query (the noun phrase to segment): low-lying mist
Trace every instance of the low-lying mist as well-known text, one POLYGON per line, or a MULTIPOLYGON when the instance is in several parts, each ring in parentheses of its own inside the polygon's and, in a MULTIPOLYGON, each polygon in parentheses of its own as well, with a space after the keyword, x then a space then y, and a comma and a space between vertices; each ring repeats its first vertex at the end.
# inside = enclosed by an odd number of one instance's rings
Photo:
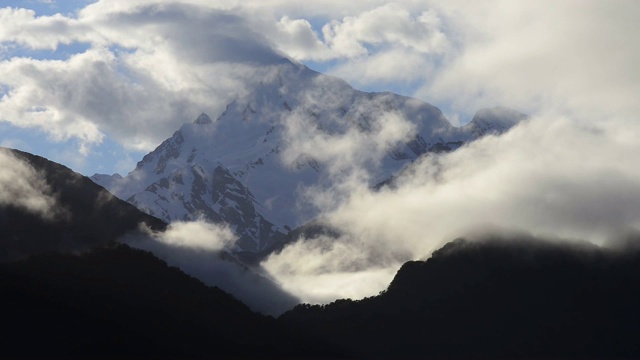
MULTIPOLYGON (((396 179, 393 186, 374 191, 366 182, 345 178, 343 185, 350 189, 334 208, 325 207, 321 217, 325 223, 342 233, 341 237, 333 238, 324 236, 316 239, 301 239, 268 258, 262 265, 286 290, 310 303, 324 303, 340 298, 360 298, 373 295, 385 289, 401 265, 408 260, 424 258, 447 242, 459 237, 471 239, 489 234, 521 232, 558 241, 582 240, 605 246, 640 228, 640 169, 637 165, 640 145, 637 141, 640 127, 634 124, 622 124, 618 121, 586 124, 569 118, 548 116, 532 118, 500 136, 487 136, 448 154, 435 154, 423 157, 396 179)), ((336 203, 334 193, 307 188, 311 194, 305 198, 318 200, 317 207, 336 203)))

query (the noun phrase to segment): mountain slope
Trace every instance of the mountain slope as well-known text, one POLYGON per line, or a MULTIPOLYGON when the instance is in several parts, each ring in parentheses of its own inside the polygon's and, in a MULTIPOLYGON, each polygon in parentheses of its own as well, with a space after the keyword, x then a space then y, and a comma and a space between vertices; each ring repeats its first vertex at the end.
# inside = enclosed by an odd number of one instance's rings
POLYGON ((9 264, 0 264, 0 289, 3 307, 3 354, 10 357, 59 356, 124 357, 208 357, 228 357, 237 358, 275 356, 299 353, 304 345, 307 351, 316 351, 293 333, 285 336, 273 319, 253 313, 244 305, 218 288, 208 287, 146 252, 123 245, 116 245, 78 255, 62 254, 45 254, 9 264))
POLYGON ((183 246, 177 246, 163 243, 154 239, 141 237, 137 239, 122 239, 126 244, 133 247, 149 251, 172 266, 176 266, 187 274, 195 277, 209 286, 215 286, 231 294, 254 311, 267 315, 277 316, 299 304, 300 300, 285 291, 275 282, 265 275, 261 275, 260 269, 250 268, 239 261, 235 256, 223 251, 206 251, 202 249, 183 246))
POLYGON ((240 299, 254 310, 267 314, 279 314, 299 303, 298 299, 285 292, 274 282, 248 268, 226 253, 170 245, 161 242, 159 238, 173 231, 166 223, 139 210, 131 204, 119 199, 89 179, 61 165, 40 157, 15 150, 0 149, 0 163, 6 166, 9 158, 12 163, 33 171, 9 172, 15 177, 6 179, 5 172, 0 177, 0 262, 9 262, 45 253, 74 253, 94 250, 118 242, 125 242, 134 247, 150 250, 157 256, 209 285, 216 286, 240 299), (48 207, 39 211, 17 206, 27 195, 18 191, 12 203, 5 203, 5 193, 17 192, 8 184, 25 182, 19 177, 30 177, 29 182, 39 185, 40 197, 47 196, 53 200, 44 204, 48 207), (153 236, 138 229, 141 223, 156 232, 153 236))
POLYGON ((279 319, 295 331, 350 350, 357 356, 383 358, 427 357, 551 358, 583 357, 598 358, 634 358, 640 355, 636 335, 640 329, 640 311, 637 306, 640 296, 640 252, 636 249, 615 251, 584 244, 560 244, 524 238, 478 242, 454 241, 435 252, 429 260, 405 263, 385 293, 359 301, 340 300, 325 306, 300 305, 279 319))
POLYGON ((521 121, 527 118, 524 114, 518 112, 512 109, 500 107, 482 109, 477 112, 469 123, 462 127, 462 130, 470 134, 474 138, 478 138, 487 135, 498 135, 507 131, 521 121))
MULTIPOLYGON (((85 250, 94 246, 108 243, 131 231, 135 231, 140 223, 145 223, 152 229, 161 230, 167 227, 165 223, 140 211, 134 206, 117 198, 104 189, 87 178, 61 165, 40 157, 16 150, 4 149, 0 149, 34 171, 40 181, 44 182, 55 200, 55 204, 44 215, 10 204, 0 205, 0 261, 12 260, 44 252, 85 250)), ((22 181, 16 178, 11 181, 22 181)))
POLYGON ((61 356, 244 358, 284 357, 303 358, 321 357, 386 358, 444 357, 449 358, 638 358, 637 334, 640 329, 640 252, 638 248, 604 249, 586 244, 563 244, 522 237, 473 241, 457 240, 446 245, 425 261, 412 261, 403 265, 386 291, 377 296, 358 301, 340 300, 325 306, 300 305, 276 320, 253 313, 244 305, 219 289, 208 287, 146 252, 123 245, 104 246, 78 255, 50 253, 0 265, 0 290, 3 307, 3 354, 10 357, 61 356))
POLYGON ((315 218, 319 211, 305 199, 305 189, 331 189, 339 185, 348 174, 363 173, 371 186, 389 178, 424 153, 454 150, 463 144, 485 134, 505 131, 525 116, 512 110, 498 109, 485 112, 469 126, 458 128, 451 125, 438 108, 418 100, 390 93, 367 93, 355 90, 342 80, 315 72, 303 66, 286 62, 262 81, 255 91, 229 104, 224 112, 214 122, 204 113, 191 124, 186 124, 138 163, 135 169, 125 177, 95 174, 92 179, 146 212, 166 221, 204 219, 209 221, 229 223, 240 238, 235 251, 261 251, 278 241, 292 228, 315 218))

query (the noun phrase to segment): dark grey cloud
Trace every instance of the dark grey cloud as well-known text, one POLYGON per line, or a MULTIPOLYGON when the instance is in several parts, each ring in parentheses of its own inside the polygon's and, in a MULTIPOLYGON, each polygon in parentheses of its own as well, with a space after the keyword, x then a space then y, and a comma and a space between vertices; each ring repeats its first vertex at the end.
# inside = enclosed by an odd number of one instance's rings
POLYGON ((285 55, 273 50, 268 41, 259 33, 253 30, 251 24, 244 18, 231 12, 194 5, 175 3, 153 4, 133 8, 132 10, 109 14, 104 20, 103 26, 112 27, 126 33, 130 31, 141 34, 143 38, 146 33, 148 38, 160 36, 170 48, 171 53, 182 61, 189 63, 211 63, 220 62, 247 63, 263 65, 277 64, 285 55))

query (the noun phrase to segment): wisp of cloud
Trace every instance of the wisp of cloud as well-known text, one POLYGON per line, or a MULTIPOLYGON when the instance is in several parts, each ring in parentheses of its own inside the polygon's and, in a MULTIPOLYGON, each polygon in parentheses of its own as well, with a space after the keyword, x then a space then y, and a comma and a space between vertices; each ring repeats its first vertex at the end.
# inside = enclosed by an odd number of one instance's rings
POLYGON ((57 210, 56 204, 57 202, 43 176, 27 163, 19 159, 6 149, 0 147, 0 167, 2 170, 0 173, 0 206, 5 206, 10 205, 36 214, 45 219, 52 220, 57 210))
POLYGON ((121 241, 131 246, 152 252, 172 266, 176 266, 186 273, 197 278, 208 285, 218 287, 234 296, 255 311, 276 316, 291 308, 299 303, 298 299, 284 291, 272 280, 243 265, 226 250, 233 247, 234 243, 237 239, 231 230, 223 224, 213 224, 202 221, 193 222, 174 222, 163 232, 154 232, 142 226, 139 233, 126 235, 121 241))

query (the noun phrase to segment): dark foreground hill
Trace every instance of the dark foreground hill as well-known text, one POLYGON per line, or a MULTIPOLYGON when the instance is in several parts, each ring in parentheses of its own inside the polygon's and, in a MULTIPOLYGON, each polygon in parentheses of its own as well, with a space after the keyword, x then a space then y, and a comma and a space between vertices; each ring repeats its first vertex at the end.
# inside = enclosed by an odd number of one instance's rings
POLYGON ((36 356, 181 357, 235 357, 294 356, 323 353, 327 348, 314 345, 283 331, 273 318, 254 313, 246 306, 218 288, 210 287, 159 260, 150 253, 123 245, 114 245, 79 255, 63 254, 41 254, 21 261, 0 265, 0 292, 2 296, 3 355, 26 357, 36 356))
POLYGON ((0 265, 0 288, 3 315, 3 354, 23 356, 50 355, 165 357, 232 357, 247 358, 280 357, 424 358, 433 357, 466 358, 470 357, 515 358, 637 358, 640 354, 637 336, 640 330, 640 257, 636 250, 614 251, 583 245, 564 245, 538 241, 513 239, 478 242, 455 241, 436 251, 429 260, 405 263, 385 293, 359 301, 340 300, 325 306, 300 305, 277 319, 253 313, 244 305, 219 289, 206 286, 146 252, 121 245, 106 247, 78 255, 62 254, 41 254, 19 261, 0 265))
POLYGON ((48 252, 71 253, 85 251, 120 241, 129 241, 130 245, 153 251, 155 255, 175 265, 179 264, 184 271, 211 285, 217 286, 241 299, 254 310, 267 314, 279 314, 298 303, 297 299, 285 292, 273 282, 255 273, 225 253, 210 253, 183 247, 169 246, 143 234, 135 235, 141 223, 156 231, 167 230, 167 224, 139 210, 131 204, 119 199, 89 179, 61 165, 38 156, 15 150, 0 148, 0 168, 3 161, 23 171, 4 170, 0 177, 0 262, 13 261, 48 252), (30 183, 32 189, 29 193, 33 197, 48 197, 54 199, 37 212, 24 205, 27 185, 17 190, 10 182, 30 183), (10 198, 6 193, 14 195, 10 198))
POLYGON ((640 356, 640 273, 640 257, 635 250, 605 250, 591 246, 559 244, 530 240, 513 239, 479 242, 455 241, 436 251, 429 260, 406 263, 397 274, 387 291, 377 296, 359 301, 341 300, 325 306, 300 305, 278 319, 286 326, 315 339, 348 349, 353 356, 368 358, 439 357, 492 357, 560 358, 569 357, 610 358, 614 357, 635 358, 640 356))
MULTIPOLYGON (((81 175, 40 157, 13 151, 13 156, 29 164, 46 182, 62 216, 56 219, 26 210, 18 198, 16 206, 1 202, 0 211, 0 305, 3 330, 1 355, 6 356, 205 357, 261 358, 266 357, 307 357, 404 358, 410 357, 595 358, 640 358, 640 252, 637 247, 613 250, 582 244, 541 241, 521 236, 473 242, 458 239, 435 252, 429 260, 405 263, 385 293, 359 301, 340 300, 325 306, 300 305, 276 319, 259 315, 220 289, 207 286, 146 252, 115 243, 120 236, 136 229, 140 221, 160 231, 166 224, 119 200, 81 175)), ((301 230, 299 234, 332 233, 331 229, 315 224, 301 230)), ((0 196, 12 190, 4 176, 0 196)))
POLYGON ((53 251, 61 251, 66 252, 86 249, 113 241, 119 237, 138 228, 139 224, 143 223, 155 230, 161 230, 167 227, 165 223, 140 211, 132 205, 115 197, 102 187, 94 183, 89 179, 64 166, 38 156, 16 150, 0 148, 18 160, 28 164, 47 185, 56 202, 55 206, 49 211, 59 214, 53 218, 47 219, 41 215, 10 204, 0 205, 0 261, 14 260, 38 253, 53 251))

